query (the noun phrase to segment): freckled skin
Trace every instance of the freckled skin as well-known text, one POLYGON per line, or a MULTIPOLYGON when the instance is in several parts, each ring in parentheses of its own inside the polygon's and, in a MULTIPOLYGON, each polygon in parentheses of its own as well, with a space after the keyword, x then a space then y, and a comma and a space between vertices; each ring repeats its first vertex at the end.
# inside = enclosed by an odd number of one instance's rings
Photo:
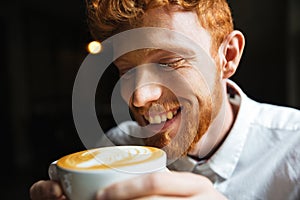
MULTIPOLYGON (((222 95, 223 87, 219 70, 212 71, 214 78, 213 83, 206 84, 206 81, 202 76, 198 68, 190 64, 188 60, 180 63, 180 67, 175 69, 178 75, 169 80, 175 88, 179 88, 175 94, 166 87, 158 84, 147 84, 148 79, 145 79, 145 74, 149 75, 151 72, 158 81, 160 72, 152 71, 147 71, 141 65, 147 63, 159 63, 164 57, 164 60, 173 60, 179 55, 161 50, 149 49, 143 49, 127 53, 116 60, 115 64, 120 71, 125 69, 130 70, 135 68, 136 72, 134 78, 134 82, 130 84, 125 81, 121 87, 121 93, 125 95, 128 88, 134 92, 130 98, 124 96, 124 99, 130 99, 128 103, 132 114, 136 121, 142 126, 146 126, 149 122, 145 120, 150 112, 156 112, 167 111, 171 109, 182 107, 181 117, 176 118, 169 128, 149 138, 144 139, 147 145, 163 148, 168 154, 169 159, 174 158, 193 150, 196 144, 206 132, 211 122, 216 116, 220 109, 223 100, 222 95), (208 84, 213 85, 213 88, 207 88, 208 84)), ((209 35, 201 26, 198 20, 196 13, 190 12, 178 12, 173 13, 162 8, 157 8, 147 12, 143 18, 143 22, 139 24, 140 26, 161 27, 170 29, 189 36, 204 49, 206 53, 209 53, 211 47, 210 43, 211 39, 209 35)), ((168 42, 176 43, 176 41, 165 41, 169 38, 164 38, 161 42, 163 47, 168 42)), ((167 75, 160 78, 167 79, 167 75)), ((218 70, 218 65, 214 67, 218 70)))

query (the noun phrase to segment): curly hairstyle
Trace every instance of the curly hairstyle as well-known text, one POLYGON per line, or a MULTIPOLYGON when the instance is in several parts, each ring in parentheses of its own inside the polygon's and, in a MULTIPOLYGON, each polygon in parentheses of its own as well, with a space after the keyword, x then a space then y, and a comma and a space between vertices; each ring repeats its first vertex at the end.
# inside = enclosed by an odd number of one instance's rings
POLYGON ((212 47, 211 51, 216 52, 223 40, 233 29, 233 22, 230 9, 226 0, 86 0, 88 24, 92 35, 96 40, 102 41, 111 36, 122 31, 126 27, 133 27, 142 17, 145 12, 150 9, 163 6, 175 5, 180 6, 185 10, 196 11, 202 26, 211 34, 212 40, 212 47))

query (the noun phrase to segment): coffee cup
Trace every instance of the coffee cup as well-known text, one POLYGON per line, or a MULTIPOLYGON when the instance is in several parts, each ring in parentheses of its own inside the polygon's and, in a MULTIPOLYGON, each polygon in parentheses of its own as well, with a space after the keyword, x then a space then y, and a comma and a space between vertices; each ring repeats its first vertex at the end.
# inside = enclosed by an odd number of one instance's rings
POLYGON ((114 183, 142 175, 155 172, 160 172, 169 171, 166 167, 166 153, 160 149, 144 146, 113 146, 111 147, 105 147, 86 150, 68 155, 65 156, 52 163, 49 167, 49 176, 51 180, 59 181, 63 189, 66 196, 71 200, 91 200, 95 198, 97 191, 114 183))

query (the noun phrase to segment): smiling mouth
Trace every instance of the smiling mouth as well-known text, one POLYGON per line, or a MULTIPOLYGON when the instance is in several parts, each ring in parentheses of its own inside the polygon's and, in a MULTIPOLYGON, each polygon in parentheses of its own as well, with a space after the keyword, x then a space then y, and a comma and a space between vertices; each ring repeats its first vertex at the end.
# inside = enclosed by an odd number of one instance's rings
POLYGON ((144 116, 145 121, 149 123, 147 124, 153 125, 157 125, 171 120, 177 116, 181 111, 182 110, 180 106, 179 108, 169 110, 162 113, 152 113, 144 116))

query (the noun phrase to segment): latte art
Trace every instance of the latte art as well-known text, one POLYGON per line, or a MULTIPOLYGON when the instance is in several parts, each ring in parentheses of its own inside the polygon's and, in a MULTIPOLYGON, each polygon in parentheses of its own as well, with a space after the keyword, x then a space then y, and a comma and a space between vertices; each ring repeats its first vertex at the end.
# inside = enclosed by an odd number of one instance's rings
POLYGON ((166 166, 166 154, 163 150, 156 148, 144 146, 113 146, 111 147, 105 147, 83 151, 67 155, 51 163, 49 167, 49 176, 51 180, 59 181, 63 189, 65 195, 71 200, 90 200, 94 199, 97 192, 101 189, 115 183, 137 177, 146 174, 154 172, 167 172, 169 171, 166 166))
POLYGON ((147 167, 160 166, 164 166, 166 162, 166 157, 165 152, 159 149, 151 147, 139 146, 117 146, 112 147, 107 147, 83 151, 72 154, 65 156, 58 160, 57 165, 60 167, 71 170, 102 170, 114 168, 119 169, 128 170, 127 168, 133 169, 131 170, 138 172, 142 170, 147 170, 147 167), (137 168, 140 166, 140 169, 137 168))

